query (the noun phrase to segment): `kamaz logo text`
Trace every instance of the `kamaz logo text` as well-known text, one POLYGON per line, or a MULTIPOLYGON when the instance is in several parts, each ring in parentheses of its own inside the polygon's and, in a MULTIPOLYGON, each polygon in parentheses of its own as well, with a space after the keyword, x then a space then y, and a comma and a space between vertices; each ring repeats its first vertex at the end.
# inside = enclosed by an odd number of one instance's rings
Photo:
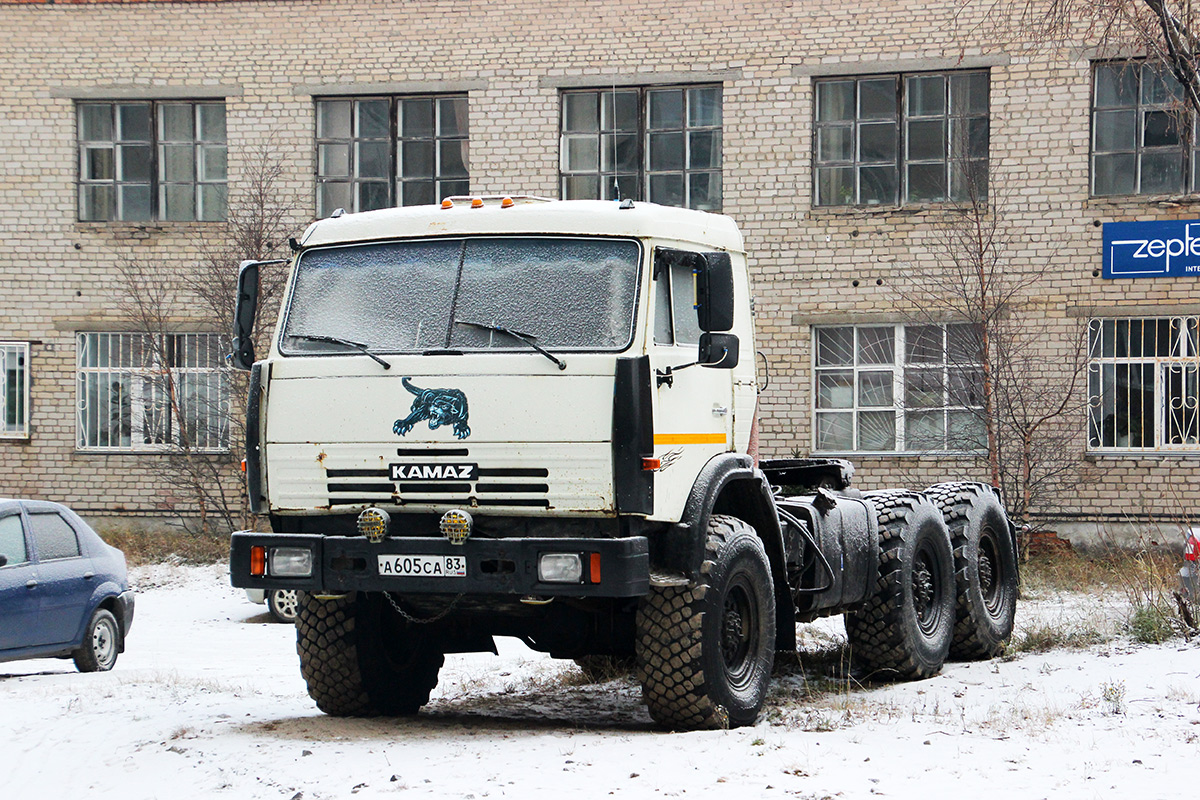
POLYGON ((478 464, 390 464, 390 479, 394 481, 417 480, 476 480, 478 475, 478 464))

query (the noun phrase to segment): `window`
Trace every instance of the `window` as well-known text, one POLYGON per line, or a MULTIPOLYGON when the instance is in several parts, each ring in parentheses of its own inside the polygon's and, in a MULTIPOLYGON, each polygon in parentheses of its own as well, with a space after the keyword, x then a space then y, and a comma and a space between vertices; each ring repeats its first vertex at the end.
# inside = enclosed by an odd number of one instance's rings
POLYGON ((571 91, 562 94, 560 154, 561 196, 565 199, 641 199, 665 205, 712 211, 721 210, 722 122, 722 90, 720 86, 690 86, 571 91))
POLYGON ((1197 387, 1200 370, 1200 317, 1180 317, 1118 320, 1092 320, 1089 329, 1089 449, 1094 450, 1200 450, 1200 392, 1197 387))
POLYGON ((11 566, 28 563, 28 556, 20 513, 0 516, 0 554, 6 557, 6 566, 11 566))
POLYGON ((660 250, 656 253, 654 283, 655 300, 654 343, 661 345, 684 345, 695 346, 699 341, 701 334, 695 300, 695 280, 691 262, 664 256, 664 251, 660 250))
POLYGON ((217 334, 170 334, 158 336, 130 333, 79 333, 78 338, 78 448, 89 450, 162 450, 174 446, 190 450, 219 452, 229 449, 229 379, 222 359, 229 346, 217 334))
POLYGON ((78 213, 80 221, 218 221, 226 219, 227 152, 225 106, 221 101, 191 102, 80 103, 77 107, 79 159, 79 184, 78 213))
POLYGON ((77 535, 74 530, 62 517, 55 513, 31 512, 29 516, 31 532, 37 559, 42 562, 50 560, 78 557, 81 553, 77 535))
POLYGON ((471 351, 506 350, 521 352, 623 350, 633 336, 641 247, 635 240, 594 237, 481 236, 455 239, 422 239, 305 250, 298 260, 280 346, 287 355, 344 355, 355 351, 328 339, 332 337, 361 343, 376 353, 419 353, 431 350, 471 351))
POLYGON ((340 207, 349 211, 367 211, 381 208, 435 203, 444 197, 469 193, 468 154, 468 98, 464 95, 324 99, 316 102, 317 130, 317 215, 324 218, 340 207))
POLYGON ((1092 190, 1093 195, 1122 195, 1180 193, 1198 186, 1191 117, 1186 111, 1182 88, 1173 76, 1141 62, 1107 62, 1096 65, 1093 99, 1092 190))
POLYGON ((849 451, 889 452, 938 450, 972 451, 984 448, 984 431, 978 339, 971 324, 946 325, 907 325, 824 327, 815 329, 815 450, 832 452, 849 451))
POLYGON ((815 166, 815 203, 819 206, 854 205, 878 205, 983 199, 987 191, 989 136, 989 74, 985 71, 932 74, 889 75, 816 81, 815 166))
POLYGON ((3 386, 0 392, 0 438, 26 438, 30 436, 29 419, 29 396, 30 392, 29 355, 29 344, 16 342, 0 342, 0 376, 3 380, 3 386))

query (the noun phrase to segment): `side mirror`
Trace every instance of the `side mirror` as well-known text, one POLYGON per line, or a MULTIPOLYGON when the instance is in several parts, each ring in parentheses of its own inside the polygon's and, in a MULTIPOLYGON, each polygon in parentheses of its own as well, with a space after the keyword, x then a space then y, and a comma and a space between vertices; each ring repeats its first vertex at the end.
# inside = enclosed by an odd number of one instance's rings
POLYGON ((734 322, 734 304, 733 273, 730 256, 722 252, 708 252, 697 258, 697 278, 696 299, 699 322, 701 331, 722 332, 731 330, 734 322))
POLYGON ((232 365, 237 369, 250 370, 255 360, 255 356, 252 338, 259 290, 259 279, 261 262, 253 261, 243 261, 240 266, 237 285, 237 293, 234 320, 232 365))
POLYGON ((728 333, 716 333, 704 332, 700 336, 698 361, 701 366, 719 369, 733 369, 739 362, 739 340, 736 335, 728 333))
POLYGON ((0 567, 7 565, 8 561, 8 559, 6 555, 0 555, 0 567))

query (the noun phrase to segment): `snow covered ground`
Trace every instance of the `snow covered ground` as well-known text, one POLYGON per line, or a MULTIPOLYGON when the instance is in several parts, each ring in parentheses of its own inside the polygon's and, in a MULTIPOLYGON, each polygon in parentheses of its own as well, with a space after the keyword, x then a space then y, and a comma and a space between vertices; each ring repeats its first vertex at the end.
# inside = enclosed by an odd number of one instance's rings
MULTIPOLYGON (((0 664, 0 798, 282 798, 286 800, 361 797, 507 798, 620 797, 631 798, 886 797, 1099 798, 1176 798, 1194 795, 1200 731, 1200 643, 1136 646, 1121 638, 1091 649, 1022 655, 1012 660, 950 665, 934 680, 864 689, 826 680, 819 688, 795 668, 776 679, 768 710, 756 726, 732 731, 673 734, 654 730, 632 679, 586 686, 572 663, 554 661, 505 639, 499 655, 449 656, 432 703, 415 719, 334 719, 316 711, 299 676, 292 627, 269 622, 265 610, 228 585, 224 567, 159 567, 136 569, 137 614, 127 650, 111 673, 78 675, 69 661, 44 660, 0 664)), ((1043 621, 1092 628, 1111 625, 1121 604, 1068 595, 1021 602, 1017 624, 1028 627, 1043 621)), ((810 649, 837 638, 841 622, 801 627, 810 649)))

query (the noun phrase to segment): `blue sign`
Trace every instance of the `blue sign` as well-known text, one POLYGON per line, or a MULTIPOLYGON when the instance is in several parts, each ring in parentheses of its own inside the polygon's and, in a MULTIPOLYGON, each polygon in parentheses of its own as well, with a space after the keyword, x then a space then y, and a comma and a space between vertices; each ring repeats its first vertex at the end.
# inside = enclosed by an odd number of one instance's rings
POLYGON ((1200 220, 1174 220, 1168 221, 1104 223, 1103 228, 1103 279, 1134 278, 1200 276, 1200 220))

